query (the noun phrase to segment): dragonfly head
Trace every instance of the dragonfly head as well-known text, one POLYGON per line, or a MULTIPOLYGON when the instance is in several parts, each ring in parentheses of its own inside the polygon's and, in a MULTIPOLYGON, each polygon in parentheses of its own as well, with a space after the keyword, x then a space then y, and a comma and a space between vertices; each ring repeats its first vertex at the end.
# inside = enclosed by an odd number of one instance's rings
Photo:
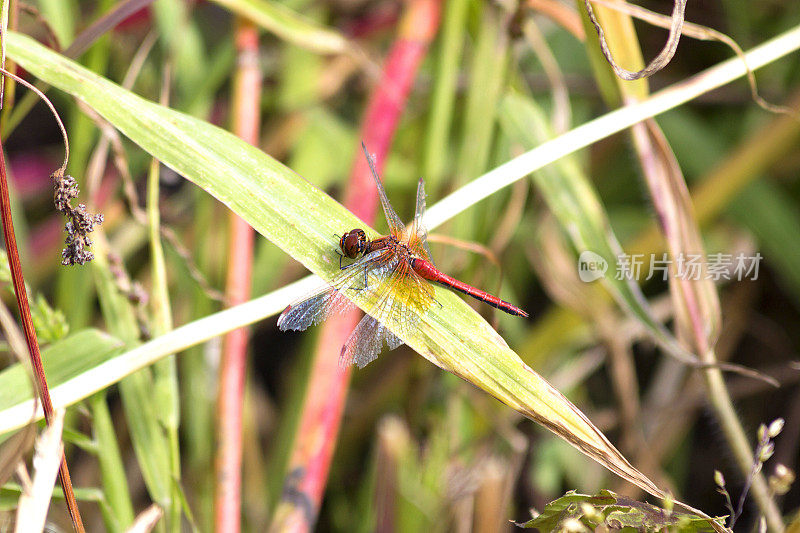
POLYGON ((361 228, 356 228, 346 233, 341 237, 339 245, 344 255, 350 259, 354 259, 365 250, 367 239, 366 233, 361 228))

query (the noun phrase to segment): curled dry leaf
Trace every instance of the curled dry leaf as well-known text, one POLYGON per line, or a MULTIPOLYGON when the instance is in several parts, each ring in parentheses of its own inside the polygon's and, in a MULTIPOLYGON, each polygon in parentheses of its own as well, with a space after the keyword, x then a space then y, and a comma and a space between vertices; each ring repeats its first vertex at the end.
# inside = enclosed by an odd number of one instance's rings
POLYGON ((590 0, 583 0, 589 17, 597 32, 601 49, 603 54, 618 77, 624 80, 631 81, 648 77, 662 69, 669 63, 676 51, 680 38, 684 21, 685 7, 688 0, 675 0, 668 39, 658 56, 651 61, 645 68, 635 72, 630 71, 619 66, 614 60, 606 40, 604 32, 594 13, 590 0))

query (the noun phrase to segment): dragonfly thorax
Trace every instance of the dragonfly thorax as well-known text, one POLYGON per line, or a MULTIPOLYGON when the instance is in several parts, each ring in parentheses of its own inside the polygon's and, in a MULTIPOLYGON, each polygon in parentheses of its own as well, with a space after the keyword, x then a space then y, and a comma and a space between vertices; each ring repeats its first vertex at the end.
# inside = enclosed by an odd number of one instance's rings
POLYGON ((357 228, 346 233, 341 237, 339 245, 345 257, 352 259, 355 259, 358 255, 363 253, 368 241, 364 230, 357 228))

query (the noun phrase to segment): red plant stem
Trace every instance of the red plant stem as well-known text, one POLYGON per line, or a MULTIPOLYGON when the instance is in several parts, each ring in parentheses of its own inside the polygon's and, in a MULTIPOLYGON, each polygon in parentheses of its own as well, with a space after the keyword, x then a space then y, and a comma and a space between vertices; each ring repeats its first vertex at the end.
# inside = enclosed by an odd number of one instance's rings
MULTIPOLYGON (((271 527, 272 531, 306 532, 312 529, 316 521, 327 478, 345 403, 350 370, 340 370, 337 363, 341 347, 360 318, 360 311, 328 319, 323 327, 290 460, 282 498, 271 527)), ((438 28, 441 6, 439 0, 410 0, 400 22, 399 35, 387 57, 380 82, 372 96, 362 122, 361 137, 370 152, 375 154, 377 170, 382 169, 395 131, 420 64, 438 28)), ((367 163, 359 147, 345 196, 344 205, 365 221, 373 221, 376 215, 378 200, 367 163)))
MULTIPOLYGON (((46 422, 50 425, 54 411, 42 363, 38 342, 33 324, 14 231, 6 172, 5 158, 2 144, 0 140, 0 215, 2 219, 4 238, 16 297, 36 382, 36 386, 42 405, 46 422)), ((67 465, 65 456, 62 452, 59 474, 68 509, 75 531, 83 533, 84 529, 81 517, 74 494, 67 465)))
MULTIPOLYGON (((246 328, 230 331, 225 337, 220 371, 217 415, 218 425, 218 445, 215 466, 215 532, 238 533, 241 523, 241 503, 242 423, 245 376, 249 335, 246 328)), ((233 130, 242 139, 252 144, 258 144, 260 115, 261 79, 258 62, 258 32, 255 26, 245 20, 239 20, 236 32, 236 44, 238 51, 238 67, 234 92, 233 121, 233 130)), ((254 234, 252 228, 234 213, 230 214, 229 266, 226 283, 226 302, 232 306, 247 301, 250 297, 254 234)))

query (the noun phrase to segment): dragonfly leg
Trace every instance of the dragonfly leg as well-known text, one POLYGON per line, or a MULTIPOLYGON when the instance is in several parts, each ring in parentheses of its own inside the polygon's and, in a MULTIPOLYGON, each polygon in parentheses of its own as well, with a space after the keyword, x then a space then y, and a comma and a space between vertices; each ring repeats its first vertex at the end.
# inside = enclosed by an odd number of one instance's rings
MULTIPOLYGON (((349 290, 351 290, 359 292, 363 290, 368 290, 368 270, 369 270, 366 266, 364 269, 364 286, 360 288, 356 287, 349 287, 349 290)), ((346 265, 342 268, 345 269, 350 267, 354 265, 353 264, 349 265, 346 265)))
MULTIPOLYGON (((362 288, 350 287, 351 290, 359 291, 368 289, 368 270, 369 270, 366 266, 364 269, 364 285, 362 288)), ((347 265, 343 268, 347 268, 353 265, 347 265)))
POLYGON ((346 265, 342 265, 342 261, 345 257, 343 254, 337 251, 338 252, 336 252, 339 257, 339 266, 340 270, 345 270, 351 267, 357 263, 351 263, 346 265))

